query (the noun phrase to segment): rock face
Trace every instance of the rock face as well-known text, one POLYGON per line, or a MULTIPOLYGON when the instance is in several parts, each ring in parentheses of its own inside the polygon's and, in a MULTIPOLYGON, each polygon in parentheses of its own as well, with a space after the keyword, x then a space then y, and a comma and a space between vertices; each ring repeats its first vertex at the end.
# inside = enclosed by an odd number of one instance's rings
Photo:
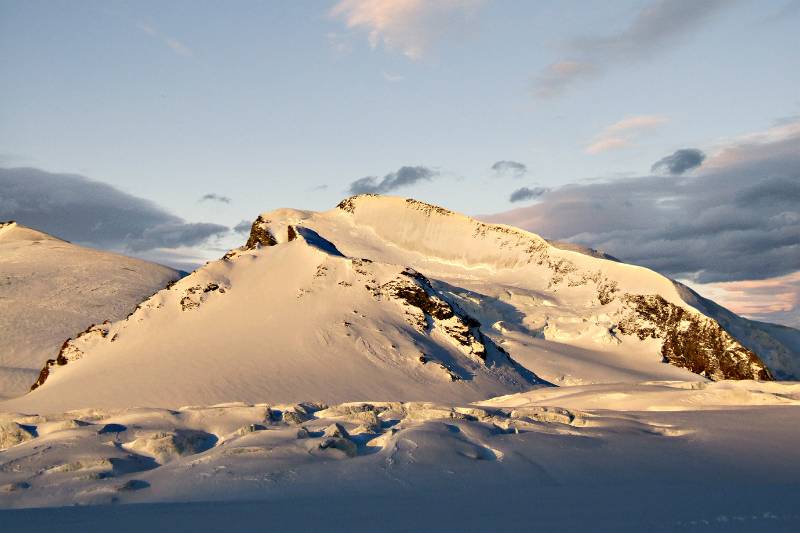
POLYGON ((34 390, 45 383, 50 374, 53 367, 67 365, 69 362, 79 360, 83 355, 80 345, 98 339, 103 339, 107 337, 110 329, 110 322, 106 321, 102 324, 96 325, 92 324, 85 330, 77 335, 75 339, 67 339, 62 345, 56 358, 47 360, 41 370, 36 382, 31 385, 30 390, 34 390))
POLYGON ((652 338, 662 340, 661 352, 665 362, 688 369, 693 372, 714 380, 725 379, 773 380, 772 374, 757 355, 743 346, 720 327, 717 322, 698 313, 693 313, 666 301, 663 297, 656 295, 626 295, 625 300, 634 311, 619 323, 619 330, 622 334, 635 335, 640 339, 652 338))
POLYGON ((277 244, 277 241, 267 227, 269 221, 260 216, 258 216, 251 226, 251 231, 248 239, 245 245, 244 244, 245 249, 253 249, 259 246, 273 246, 277 244))
POLYGON ((487 356, 485 346, 478 337, 482 337, 478 329, 480 325, 477 321, 459 311, 458 312, 448 303, 440 298, 426 277, 412 269, 405 269, 399 277, 372 290, 376 297, 387 297, 401 301, 409 310, 405 313, 409 323, 422 332, 428 332, 436 327, 446 334, 468 354, 485 361, 487 356))

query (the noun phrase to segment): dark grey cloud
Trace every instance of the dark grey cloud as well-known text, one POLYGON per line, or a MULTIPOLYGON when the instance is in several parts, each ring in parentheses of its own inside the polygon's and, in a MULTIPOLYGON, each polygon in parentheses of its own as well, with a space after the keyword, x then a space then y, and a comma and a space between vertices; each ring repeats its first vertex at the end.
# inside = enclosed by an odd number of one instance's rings
POLYGON ((121 191, 110 185, 88 179, 78 175, 51 173, 32 168, 0 168, 0 219, 13 219, 22 224, 70 241, 113 250, 139 252, 159 248, 171 248, 200 245, 211 237, 226 234, 229 230, 225 226, 209 223, 189 223, 165 210, 152 202, 121 191))
POLYGON ((548 191, 548 189, 541 187, 536 187, 530 188, 526 187, 522 187, 512 192, 509 198, 509 202, 516 202, 538 198, 548 191))
POLYGON ((672 154, 661 159, 652 165, 651 171, 655 173, 666 173, 672 175, 680 175, 701 165, 707 156, 700 149, 679 149, 672 154))
POLYGON ((233 227, 233 231, 240 234, 247 234, 250 232, 252 225, 252 221, 243 220, 237 224, 233 227))
POLYGON ((494 163, 491 168, 495 173, 496 176, 501 177, 512 177, 517 178, 522 177, 527 174, 528 170, 526 165, 519 162, 507 160, 502 160, 494 163))
POLYGON ((587 36, 575 39, 566 46, 565 57, 551 64, 540 73, 535 82, 535 93, 542 98, 558 96, 580 82, 599 77, 606 71, 619 65, 625 65, 651 58, 661 51, 674 45, 687 35, 698 29, 715 14, 733 3, 725 0, 705 0, 697 1, 675 0, 657 0, 641 10, 627 27, 618 32, 605 35, 587 36))
POLYGON ((382 178, 371 176, 366 177, 353 181, 350 185, 349 190, 351 194, 373 193, 380 194, 388 193, 397 189, 423 181, 429 181, 441 174, 438 171, 424 166, 403 166, 395 172, 387 174, 382 178))
POLYGON ((552 239, 565 240, 603 250, 622 260, 646 266, 674 277, 690 279, 701 283, 769 278, 797 271, 800 266, 800 125, 799 121, 793 129, 785 129, 782 134, 734 143, 710 159, 698 175, 665 179, 661 176, 628 177, 566 186, 549 192, 542 202, 487 219, 519 226, 552 239))
POLYGON ((231 204, 231 198, 213 193, 208 193, 201 197, 199 201, 201 202, 208 201, 214 201, 227 204, 231 204))

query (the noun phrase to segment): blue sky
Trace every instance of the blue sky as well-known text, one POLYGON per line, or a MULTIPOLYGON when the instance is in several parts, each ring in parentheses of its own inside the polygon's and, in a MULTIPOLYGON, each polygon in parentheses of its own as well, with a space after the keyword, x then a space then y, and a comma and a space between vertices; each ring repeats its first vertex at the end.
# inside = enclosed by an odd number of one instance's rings
MULTIPOLYGON (((0 1, 0 167, 31 167, 52 173, 78 174, 157 204, 180 219, 229 227, 280 206, 327 210, 348 194, 353 181, 369 176, 382 178, 407 166, 427 169, 388 193, 415 197, 470 214, 499 213, 525 204, 508 200, 517 189, 554 190, 568 184, 646 175, 654 162, 682 148, 697 148, 710 156, 740 139, 765 131, 800 114, 800 1, 659 1, 343 0, 291 2, 0 1), (496 161, 517 161, 528 169, 519 177, 490 170, 496 161), (231 201, 200 200, 208 193, 231 201)), ((234 234, 218 236, 193 250, 208 257, 240 240, 234 234)), ((531 195, 527 203, 547 202, 547 196, 531 195)))

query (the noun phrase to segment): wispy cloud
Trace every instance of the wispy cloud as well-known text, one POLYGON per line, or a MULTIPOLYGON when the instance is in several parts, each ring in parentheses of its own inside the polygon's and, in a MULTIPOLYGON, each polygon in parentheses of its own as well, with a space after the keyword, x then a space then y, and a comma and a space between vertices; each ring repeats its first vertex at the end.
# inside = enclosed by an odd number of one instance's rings
POLYGON ((160 41, 177 55, 185 57, 189 57, 193 56, 193 52, 191 48, 181 41, 171 36, 162 34, 152 25, 144 23, 137 23, 136 26, 144 33, 160 41))
POLYGON ((701 166, 706 157, 705 153, 698 149, 679 149, 672 154, 664 157, 653 164, 650 171, 657 173, 661 172, 673 175, 680 175, 690 170, 697 168, 701 166))
POLYGON ((735 312, 753 319, 775 321, 795 327, 800 327, 800 271, 785 275, 761 280, 746 280, 730 282, 706 284, 697 287, 702 293, 735 312))
POLYGON ((586 36, 575 39, 567 44, 565 56, 546 67, 536 78, 534 90, 537 96, 547 98, 559 96, 580 83, 598 77, 610 69, 648 59, 680 43, 682 38, 698 30, 715 14, 733 3, 725 0, 658 0, 643 8, 623 30, 605 35, 586 36))
POLYGON ((326 34, 326 37, 330 47, 337 55, 344 56, 351 53, 353 49, 353 45, 348 35, 335 32, 330 32, 326 34))
POLYGON ((539 197, 548 192, 548 188, 539 187, 535 187, 531 188, 527 187, 522 187, 512 192, 508 200, 513 203, 522 201, 535 199, 539 197))
POLYGON ((491 168, 496 177, 508 177, 519 178, 524 176, 527 174, 528 170, 526 165, 516 161, 506 160, 502 160, 494 163, 491 168))
POLYGON ((384 71, 383 70, 382 75, 385 81, 392 83, 403 81, 406 78, 402 75, 388 72, 384 71))
POLYGON ((473 17, 478 8, 483 4, 485 0, 340 0, 330 11, 330 15, 334 18, 343 20, 348 29, 365 31, 371 48, 375 49, 382 45, 389 50, 397 50, 413 60, 420 59, 436 41, 444 35, 466 25, 473 17))
POLYGON ((371 193, 382 194, 423 181, 429 181, 440 175, 439 171, 423 166, 404 166, 394 172, 387 174, 382 178, 375 176, 369 176, 353 181, 350 185, 349 190, 351 194, 371 193))
POLYGON ((565 92, 574 84, 580 81, 588 80, 597 76, 600 70, 597 66, 586 62, 567 60, 563 60, 548 65, 538 76, 535 83, 535 91, 536 95, 542 98, 549 98, 558 96, 565 92))
POLYGON ((192 50, 186 45, 180 41, 176 39, 172 38, 165 39, 165 44, 174 52, 178 55, 187 57, 191 57, 193 54, 192 50))
POLYGON ((221 203, 230 204, 231 202, 231 198, 213 193, 208 193, 201 197, 199 201, 201 202, 208 201, 213 201, 221 203))
POLYGON ((252 221, 242 220, 237 224, 233 227, 233 231, 239 234, 245 234, 250 232, 252 225, 252 221))
POLYGON ((643 134, 660 126, 667 122, 668 118, 657 115, 639 115, 625 118, 607 127, 586 147, 585 151, 590 154, 596 154, 611 150, 626 148, 634 145, 636 140, 643 134))

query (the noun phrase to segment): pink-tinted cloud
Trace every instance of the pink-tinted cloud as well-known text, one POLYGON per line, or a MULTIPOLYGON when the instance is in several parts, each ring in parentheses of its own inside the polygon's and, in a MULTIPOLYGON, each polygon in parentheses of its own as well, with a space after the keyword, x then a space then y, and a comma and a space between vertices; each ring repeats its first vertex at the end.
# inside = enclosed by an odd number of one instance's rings
POLYGON ((341 0, 329 11, 332 17, 343 20, 348 29, 365 31, 370 45, 374 50, 381 44, 388 49, 397 50, 413 60, 419 59, 426 53, 433 43, 446 33, 468 21, 484 1, 480 0, 341 0))
POLYGON ((638 115, 625 118, 605 128, 585 149, 586 153, 592 154, 596 154, 612 150, 627 148, 635 145, 635 141, 643 135, 650 131, 655 129, 669 121, 666 117, 659 115, 638 115))
POLYGON ((706 284, 696 284, 692 287, 705 296, 712 299, 736 313, 754 319, 781 323, 795 327, 800 327, 800 270, 786 275, 760 280, 747 280, 706 284))

